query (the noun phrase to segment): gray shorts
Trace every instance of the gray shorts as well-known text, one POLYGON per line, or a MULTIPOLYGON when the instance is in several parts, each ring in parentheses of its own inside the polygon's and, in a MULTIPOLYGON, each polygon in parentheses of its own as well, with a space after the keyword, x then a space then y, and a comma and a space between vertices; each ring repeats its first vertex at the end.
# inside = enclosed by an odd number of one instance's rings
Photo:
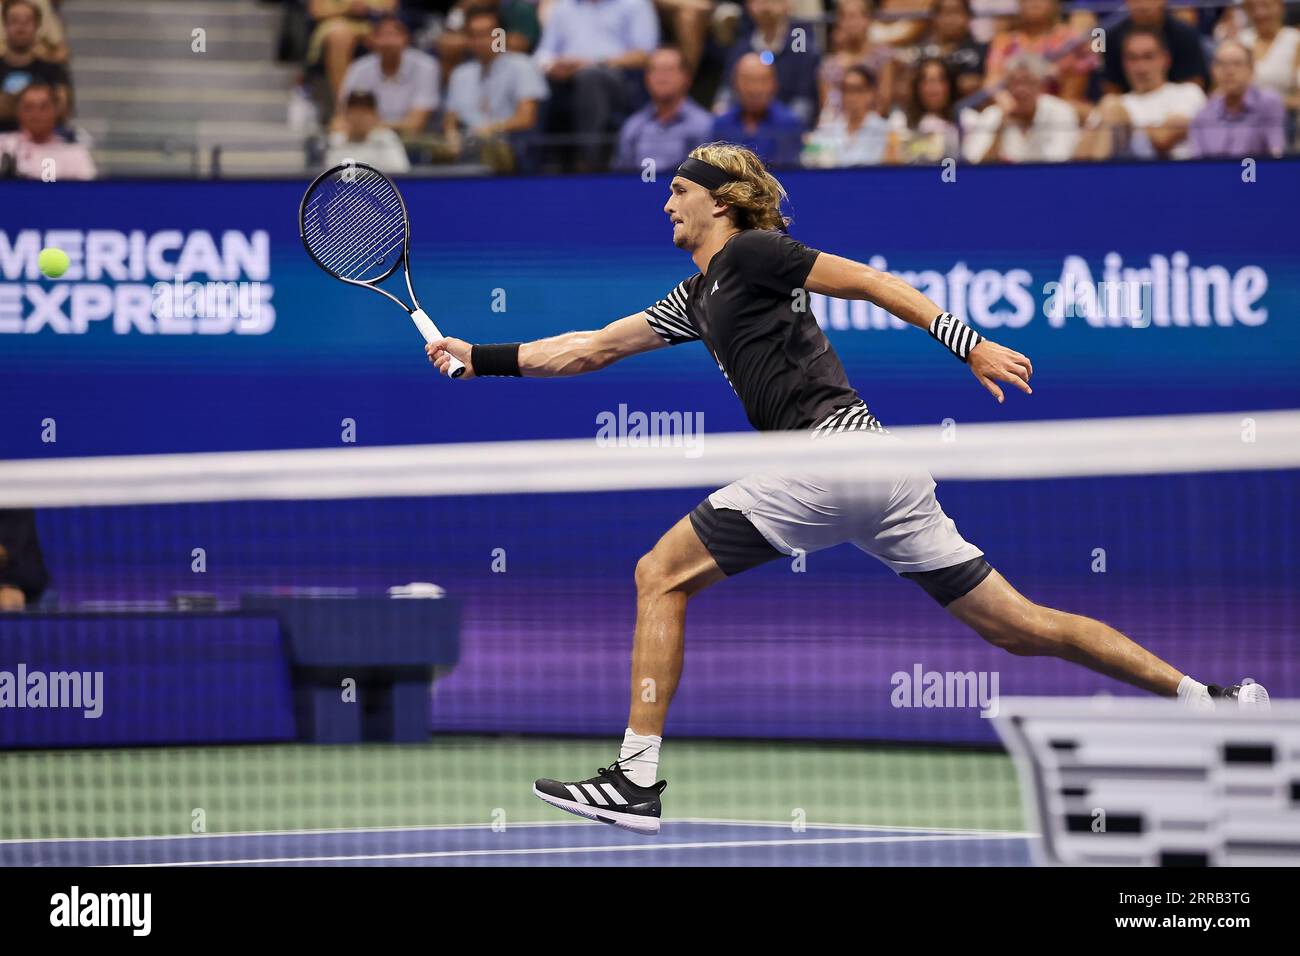
MULTIPOLYGON (((900 574, 923 572, 954 566, 982 556, 982 551, 962 538, 953 521, 944 513, 935 496, 935 481, 926 469, 900 465, 898 470, 861 479, 794 472, 760 473, 743 478, 707 496, 714 509, 732 509, 743 514, 767 543, 785 555, 808 554, 848 541, 900 574)), ((861 443, 863 455, 871 455, 877 444, 901 441, 887 434, 858 431, 823 440, 861 443)))

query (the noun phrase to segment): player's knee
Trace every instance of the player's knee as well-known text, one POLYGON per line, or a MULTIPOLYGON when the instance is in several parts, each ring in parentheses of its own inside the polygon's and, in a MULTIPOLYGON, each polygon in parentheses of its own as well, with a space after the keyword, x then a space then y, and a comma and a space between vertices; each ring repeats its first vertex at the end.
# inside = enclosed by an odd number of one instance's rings
POLYGON ((667 563, 656 551, 652 550, 643 555, 637 562, 635 570, 635 582, 638 594, 643 595, 662 592, 669 589, 668 584, 669 577, 667 563))
POLYGON ((690 593, 685 577, 669 558, 657 548, 640 557, 635 570, 635 581, 638 595, 643 597, 669 593, 675 591, 690 593))

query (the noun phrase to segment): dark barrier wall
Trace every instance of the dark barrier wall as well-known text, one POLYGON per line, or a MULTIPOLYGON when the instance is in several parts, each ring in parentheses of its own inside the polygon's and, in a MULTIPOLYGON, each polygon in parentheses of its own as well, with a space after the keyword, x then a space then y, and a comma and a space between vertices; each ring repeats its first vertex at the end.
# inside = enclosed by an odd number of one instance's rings
MULTIPOLYGON (((334 282, 307 260, 296 234, 296 209, 304 183, 125 182, 93 184, 5 184, 0 230, 0 456, 18 457, 338 445, 342 418, 355 419, 358 444, 591 435, 601 411, 702 411, 708 432, 747 428, 735 397, 699 344, 636 358, 596 376, 573 381, 448 383, 430 374, 411 323, 380 296, 334 282), (36 269, 37 252, 46 244, 66 248, 74 262, 64 280, 45 281, 36 269), (243 282, 237 317, 214 296, 217 282, 243 282), (57 422, 57 444, 42 443, 43 420, 57 422), (186 318, 186 302, 209 315, 186 318)), ((907 274, 939 303, 1035 361, 1035 395, 998 408, 939 346, 874 309, 814 297, 812 305, 866 400, 886 424, 1289 407, 1300 405, 1300 163, 1261 163, 1251 183, 1233 163, 958 170, 957 182, 943 183, 937 170, 874 170, 787 174, 794 236, 811 245, 907 274), (1150 283, 1148 311, 1135 322, 1096 314, 1085 299, 1047 288, 1130 280, 1150 283)), ((673 245, 663 207, 667 184, 613 176, 597 178, 413 181, 402 184, 412 211, 417 292, 445 331, 478 341, 510 341, 596 325, 642 309, 695 269, 673 245)))

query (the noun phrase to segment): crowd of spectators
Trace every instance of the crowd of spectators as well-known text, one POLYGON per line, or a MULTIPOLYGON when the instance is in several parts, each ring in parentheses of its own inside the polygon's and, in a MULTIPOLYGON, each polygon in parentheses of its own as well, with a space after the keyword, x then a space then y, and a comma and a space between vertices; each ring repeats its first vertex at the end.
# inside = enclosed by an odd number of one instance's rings
POLYGON ((0 5, 0 178, 29 178, 49 181, 94 179, 97 170, 85 143, 77 142, 70 126, 74 101, 69 66, 69 51, 55 0, 4 0, 0 5))
POLYGON ((675 165, 694 146, 714 139, 745 143, 777 167, 936 163, 952 157, 970 163, 1058 162, 1069 160, 1279 156, 1296 146, 1300 97, 1300 29, 1300 5, 1268 0, 1171 8, 1169 0, 878 0, 444 0, 307 0, 307 68, 324 86, 333 157, 370 141, 401 168, 390 132, 416 161, 481 163, 497 170, 643 170, 675 165))
MULTIPOLYGON (((697 144, 719 139, 748 144, 775 167, 833 167, 885 164, 1056 162, 1078 160, 1277 156, 1300 148, 1300 4, 1269 0, 1173 7, 1169 0, 685 0, 279 0, 286 13, 283 55, 300 63, 325 133, 321 159, 352 156, 398 172, 418 164, 470 164, 498 171, 652 170, 674 165, 697 144)), ((95 177, 94 162, 75 131, 71 57, 60 17, 61 0, 3 0, 0 4, 0 176, 74 179, 95 177)))

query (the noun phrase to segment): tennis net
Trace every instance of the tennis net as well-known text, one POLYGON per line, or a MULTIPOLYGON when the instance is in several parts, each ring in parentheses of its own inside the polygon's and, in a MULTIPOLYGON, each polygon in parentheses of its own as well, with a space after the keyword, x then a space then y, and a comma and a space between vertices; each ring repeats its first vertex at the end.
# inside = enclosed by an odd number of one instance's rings
POLYGON ((583 779, 614 759, 625 726, 637 559, 714 488, 760 469, 790 467, 859 476, 902 463, 930 468, 944 509, 1001 573, 1032 600, 1105 620, 1199 680, 1225 683, 1252 676, 1281 698, 1300 693, 1295 499, 1300 488, 1300 411, 895 429, 900 445, 752 435, 336 449, 0 462, 4 508, 33 510, 51 587, 29 611, 0 618, 0 864, 300 863, 473 865, 1020 864, 1032 858, 1014 770, 987 718, 1000 696, 1135 695, 1129 688, 1057 659, 1011 657, 965 630, 918 588, 849 546, 782 558, 709 588, 689 604, 684 677, 668 719, 661 769, 667 780, 664 832, 653 839, 571 819, 532 797, 533 778, 583 779))

